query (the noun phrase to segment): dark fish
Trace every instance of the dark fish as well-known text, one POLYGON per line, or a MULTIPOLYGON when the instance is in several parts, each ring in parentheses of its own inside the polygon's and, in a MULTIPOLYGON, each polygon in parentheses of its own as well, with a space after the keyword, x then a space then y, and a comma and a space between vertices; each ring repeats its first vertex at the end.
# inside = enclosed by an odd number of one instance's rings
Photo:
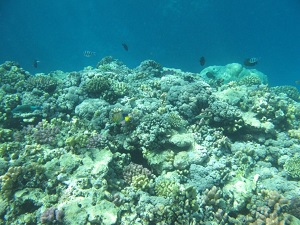
POLYGON ((33 67, 36 68, 38 67, 38 63, 41 61, 36 60, 35 58, 33 61, 33 67))
POLYGON ((19 105, 11 111, 13 112, 11 113, 30 113, 36 110, 40 110, 41 108, 40 106, 24 105, 19 105))
POLYGON ((203 66, 204 66, 206 61, 204 56, 202 56, 199 61, 200 65, 203 66))
POLYGON ((254 57, 252 58, 248 58, 244 60, 244 65, 247 66, 254 66, 258 63, 259 59, 254 57))
POLYGON ((207 72, 206 75, 208 78, 213 79, 215 78, 215 76, 213 72, 207 72))
POLYGON ((83 54, 85 57, 90 57, 95 56, 96 52, 88 51, 84 51, 83 54))
POLYGON ((125 51, 128 51, 128 45, 126 43, 122 43, 122 45, 125 51))

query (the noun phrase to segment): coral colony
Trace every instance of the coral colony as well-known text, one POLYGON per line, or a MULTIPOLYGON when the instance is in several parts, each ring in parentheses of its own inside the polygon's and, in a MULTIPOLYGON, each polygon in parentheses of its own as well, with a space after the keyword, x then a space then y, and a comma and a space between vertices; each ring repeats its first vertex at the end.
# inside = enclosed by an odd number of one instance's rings
POLYGON ((234 63, 223 66, 208 66, 199 73, 184 72, 178 69, 166 68, 152 60, 143 61, 137 68, 131 69, 113 57, 105 57, 94 68, 90 66, 75 72, 54 71, 48 74, 31 75, 14 62, 6 62, 0 65, 0 193, 0 223, 13 225, 22 224, 42 224, 161 225, 232 224, 238 225, 278 224, 300 224, 300 188, 298 184, 300 177, 300 104, 299 93, 295 87, 289 86, 269 87, 266 75, 259 71, 234 63))

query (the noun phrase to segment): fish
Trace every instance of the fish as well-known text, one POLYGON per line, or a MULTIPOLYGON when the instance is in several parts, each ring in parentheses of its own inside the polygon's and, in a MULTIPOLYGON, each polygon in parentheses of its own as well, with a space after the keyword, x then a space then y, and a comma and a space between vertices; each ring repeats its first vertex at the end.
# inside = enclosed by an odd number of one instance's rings
POLYGON ((298 85, 300 85, 300 80, 296 80, 295 83, 298 85))
POLYGON ((84 51, 83 54, 85 57, 91 57, 96 55, 96 52, 88 51, 84 51))
POLYGON ((41 62, 35 59, 33 60, 33 64, 32 64, 34 68, 37 68, 38 67, 38 63, 41 62))
POLYGON ((122 45, 125 51, 128 51, 128 45, 126 43, 122 43, 122 45))
POLYGON ((41 106, 25 105, 18 105, 17 107, 12 110, 12 112, 13 114, 18 113, 32 113, 33 111, 42 109, 42 107, 41 106))
POLYGON ((130 118, 131 117, 127 114, 129 113, 124 113, 120 111, 121 112, 114 112, 111 117, 112 122, 116 124, 120 124, 123 125, 127 122, 129 122, 130 118))
POLYGON ((206 61, 204 56, 202 56, 199 60, 200 65, 203 66, 204 66, 206 61))
POLYGON ((253 58, 248 58, 244 60, 244 65, 247 66, 254 66, 258 63, 259 59, 255 57, 251 57, 253 58))
POLYGON ((209 72, 206 73, 207 78, 214 79, 215 77, 214 73, 209 71, 209 72))

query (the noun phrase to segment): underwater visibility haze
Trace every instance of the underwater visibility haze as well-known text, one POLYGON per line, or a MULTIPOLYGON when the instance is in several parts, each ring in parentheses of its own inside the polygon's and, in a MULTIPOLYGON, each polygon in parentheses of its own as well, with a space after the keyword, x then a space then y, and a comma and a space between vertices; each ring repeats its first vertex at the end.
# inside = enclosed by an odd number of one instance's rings
POLYGON ((111 55, 123 61, 131 68, 138 66, 141 61, 148 59, 153 59, 168 67, 180 68, 186 71, 198 72, 202 69, 199 65, 198 60, 203 54, 207 57, 207 65, 223 65, 234 62, 241 63, 246 57, 256 57, 261 59, 257 67, 269 76, 271 85, 292 84, 299 79, 299 72, 300 29, 298 25, 300 18, 300 3, 296 0, 290 0, 286 2, 267 0, 261 1, 257 0, 249 1, 242 0, 224 1, 215 0, 187 1, 180 0, 154 1, 138 1, 134 0, 124 1, 90 0, 85 2, 68 0, 58 1, 40 1, 36 0, 24 1, 17 1, 1 1, 0 6, 0 26, 1 30, 0 55, 0 61, 12 60, 18 62, 26 69, 33 73, 40 72, 48 72, 59 69, 65 71, 79 70, 88 65, 94 65, 104 56, 111 55), (82 53, 87 50, 97 53, 94 58, 85 58, 82 53), (38 70, 33 70, 32 63, 34 59, 41 61, 38 70), (124 41, 129 47, 129 52, 124 51, 121 45, 124 41))
POLYGON ((300 225, 300 94, 298 90, 300 83, 300 25, 300 1, 243 0, 221 1, 212 0, 118 1, 114 0, 0 1, 0 225, 64 224, 69 225, 199 225, 203 224, 238 225, 300 225))

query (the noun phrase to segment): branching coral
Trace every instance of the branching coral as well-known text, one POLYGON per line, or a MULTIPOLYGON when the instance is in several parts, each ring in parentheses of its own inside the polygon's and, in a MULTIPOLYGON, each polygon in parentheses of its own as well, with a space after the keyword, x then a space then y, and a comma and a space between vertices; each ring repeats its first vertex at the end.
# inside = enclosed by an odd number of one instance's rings
POLYGON ((31 77, 27 80, 27 86, 26 84, 27 90, 34 90, 32 89, 36 88, 43 91, 48 92, 53 92, 56 88, 58 84, 58 80, 55 78, 48 76, 42 75, 39 75, 31 77))
POLYGON ((0 177, 1 179, 1 192, 5 198, 10 198, 14 192, 17 187, 16 183, 18 182, 18 179, 20 179, 20 176, 22 172, 22 168, 19 166, 15 167, 10 167, 6 173, 2 176, 0 177))
POLYGON ((25 131, 27 134, 28 138, 33 138, 34 141, 39 144, 46 144, 55 145, 56 143, 56 136, 60 131, 59 127, 56 126, 47 122, 48 121, 44 120, 40 122, 34 127, 32 126, 28 126, 25 130, 25 131))
POLYGON ((284 165, 284 168, 289 175, 293 178, 295 178, 299 179, 300 177, 300 158, 299 156, 297 157, 293 157, 287 160, 284 165))
POLYGON ((24 72, 26 71, 20 67, 20 65, 15 62, 9 61, 6 62, 0 66, 0 75, 1 73, 0 80, 0 85, 2 89, 3 90, 8 93, 14 93, 23 91, 25 86, 26 79, 30 76, 28 72, 24 72))
POLYGON ((123 174, 124 179, 127 184, 132 184, 135 179, 135 183, 138 184, 137 182, 139 181, 136 181, 141 179, 144 180, 148 178, 149 179, 153 178, 153 175, 150 170, 149 170, 141 165, 133 163, 130 163, 130 164, 124 167, 123 174))

